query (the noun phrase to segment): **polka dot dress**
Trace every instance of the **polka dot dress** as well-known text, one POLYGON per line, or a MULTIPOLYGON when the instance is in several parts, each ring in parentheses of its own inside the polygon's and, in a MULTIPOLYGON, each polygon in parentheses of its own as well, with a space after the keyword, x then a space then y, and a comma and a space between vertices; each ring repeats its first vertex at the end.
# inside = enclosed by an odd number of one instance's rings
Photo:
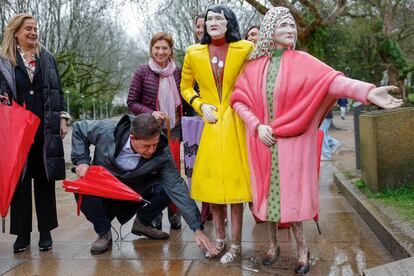
MULTIPOLYGON (((272 169, 271 173, 268 203, 268 209, 267 220, 269 221, 278 222, 280 219, 280 181, 279 177, 278 156, 278 152, 277 143, 271 148, 272 156, 272 169)), ((267 78, 266 91, 269 114, 269 121, 274 121, 274 109, 273 94, 274 90, 275 82, 279 69, 281 57, 284 50, 278 49, 275 54, 271 60, 268 71, 267 78)))

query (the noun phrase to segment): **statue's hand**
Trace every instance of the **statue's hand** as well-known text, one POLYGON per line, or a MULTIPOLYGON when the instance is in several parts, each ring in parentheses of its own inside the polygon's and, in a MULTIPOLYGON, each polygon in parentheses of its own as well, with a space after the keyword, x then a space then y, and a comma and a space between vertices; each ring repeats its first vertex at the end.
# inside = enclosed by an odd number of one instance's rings
POLYGON ((217 107, 216 107, 213 105, 208 104, 204 104, 201 106, 201 110, 205 119, 210 123, 213 124, 217 122, 217 118, 215 114, 214 115, 214 111, 218 111, 217 107))
POLYGON ((259 139, 267 146, 269 147, 274 145, 276 143, 276 139, 273 135, 273 132, 271 127, 267 125, 261 124, 257 127, 259 139))
POLYGON ((388 91, 393 90, 391 91, 398 92, 399 88, 395 86, 381 86, 383 87, 378 87, 373 89, 369 91, 367 98, 371 103, 376 105, 382 108, 387 109, 397 108, 403 104, 403 100, 395 98, 388 94, 388 91))

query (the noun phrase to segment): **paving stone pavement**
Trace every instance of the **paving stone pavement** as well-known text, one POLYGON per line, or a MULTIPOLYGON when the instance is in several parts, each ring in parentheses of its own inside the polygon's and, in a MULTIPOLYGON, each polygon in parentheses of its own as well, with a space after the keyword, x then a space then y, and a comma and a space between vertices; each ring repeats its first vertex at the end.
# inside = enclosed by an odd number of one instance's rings
MULTIPOLYGON (((166 241, 153 241, 131 234, 132 220, 122 227, 122 241, 113 242, 112 247, 108 252, 100 255, 93 255, 89 252, 90 246, 96 237, 91 225, 83 215, 76 217, 76 205, 72 194, 64 193, 60 181, 56 185, 59 227, 52 231, 54 243, 53 249, 47 252, 40 252, 37 245, 39 232, 33 231, 30 250, 17 254, 13 253, 12 246, 15 236, 0 233, 0 275, 11 275, 187 275, 294 275, 293 270, 296 259, 296 245, 292 234, 286 229, 280 230, 278 235, 281 245, 281 257, 278 263, 270 267, 264 267, 260 265, 261 256, 267 251, 268 240, 266 223, 256 224, 247 206, 244 211, 242 245, 242 256, 234 264, 222 265, 217 259, 206 260, 194 241, 192 232, 184 222, 182 230, 170 230, 166 215, 164 215, 163 230, 170 233, 170 239, 166 241), (246 270, 250 268, 257 269, 258 272, 246 270)), ((332 180, 333 166, 340 166, 352 170, 353 163, 352 154, 353 140, 352 117, 348 115, 344 121, 337 116, 333 121, 341 130, 331 131, 331 135, 340 140, 343 145, 334 156, 333 162, 321 162, 320 200, 321 206, 319 217, 322 235, 318 234, 315 223, 311 221, 305 223, 305 233, 311 253, 311 271, 308 275, 348 275, 361 274, 365 269, 395 261, 392 257, 341 194, 339 194, 332 180)), ((209 221, 206 225, 206 233, 214 238, 213 224, 209 221)), ((70 137, 65 138, 66 157, 70 156, 70 137)), ((113 225, 119 233, 119 223, 114 221, 113 225)), ((68 171, 67 178, 74 178, 73 174, 68 171)), ((37 229, 34 214, 33 229, 37 229)), ((118 235, 113 231, 114 239, 118 235)), ((228 233, 232 230, 227 226, 228 233)))

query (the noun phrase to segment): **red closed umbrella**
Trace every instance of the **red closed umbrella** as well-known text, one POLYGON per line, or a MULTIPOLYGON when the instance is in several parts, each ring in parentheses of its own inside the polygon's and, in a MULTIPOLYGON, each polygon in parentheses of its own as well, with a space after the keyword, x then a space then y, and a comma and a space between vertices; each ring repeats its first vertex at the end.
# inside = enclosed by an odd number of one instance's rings
MULTIPOLYGON (((181 173, 180 168, 181 168, 180 163, 180 140, 178 139, 173 140, 171 137, 170 117, 166 116, 165 121, 167 128, 167 136, 171 153, 173 159, 176 165, 178 172, 181 173)), ((174 216, 177 215, 178 209, 175 204, 171 202, 168 207, 171 211, 174 216)))
POLYGON ((11 106, 0 104, 0 139, 2 147, 1 146, 0 163, 0 212, 2 219, 2 226, 3 234, 5 231, 5 218, 8 212, 9 207, 22 170, 27 158, 31 145, 33 144, 35 135, 40 122, 39 118, 25 108, 13 102, 11 106))
POLYGON ((84 176, 72 181, 66 180, 63 181, 63 186, 66 192, 71 192, 79 194, 77 213, 79 216, 80 207, 82 200, 82 195, 90 195, 119 200, 126 200, 133 201, 150 203, 150 202, 142 198, 142 196, 120 181, 109 172, 103 166, 90 166, 84 176))
MULTIPOLYGON (((317 136, 317 145, 318 163, 318 177, 319 179, 320 171, 320 163, 322 147, 324 136, 324 132, 320 130, 318 130, 317 136)), ((321 231, 318 221, 319 223, 319 217, 317 213, 313 219, 315 222, 319 233, 321 236, 321 231)))

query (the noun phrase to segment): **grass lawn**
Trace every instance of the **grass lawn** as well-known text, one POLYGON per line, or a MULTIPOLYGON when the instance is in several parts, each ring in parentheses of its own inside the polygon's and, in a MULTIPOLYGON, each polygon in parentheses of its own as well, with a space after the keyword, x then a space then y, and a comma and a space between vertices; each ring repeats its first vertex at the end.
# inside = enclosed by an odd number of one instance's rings
POLYGON ((379 192, 375 193, 369 190, 369 189, 361 180, 357 180, 355 183, 359 190, 364 193, 367 197, 371 199, 376 200, 385 205, 392 208, 397 213, 404 219, 414 225, 414 183, 408 187, 402 187, 386 190, 379 192))

